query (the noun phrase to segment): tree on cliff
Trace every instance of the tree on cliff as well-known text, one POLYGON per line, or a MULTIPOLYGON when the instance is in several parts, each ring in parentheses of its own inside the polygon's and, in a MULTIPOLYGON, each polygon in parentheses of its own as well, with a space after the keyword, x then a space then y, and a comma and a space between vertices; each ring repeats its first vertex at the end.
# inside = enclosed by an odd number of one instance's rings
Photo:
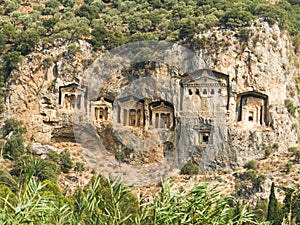
POLYGON ((269 198, 268 210, 267 215, 267 221, 273 222, 271 223, 274 225, 280 225, 281 223, 279 213, 280 211, 277 199, 276 200, 275 190, 275 186, 274 181, 271 186, 271 190, 269 198))

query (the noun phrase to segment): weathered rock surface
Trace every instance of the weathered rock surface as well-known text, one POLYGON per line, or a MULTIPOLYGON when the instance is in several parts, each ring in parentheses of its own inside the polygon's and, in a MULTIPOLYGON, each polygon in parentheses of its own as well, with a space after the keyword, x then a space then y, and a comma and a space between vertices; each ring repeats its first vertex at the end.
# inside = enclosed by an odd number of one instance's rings
MULTIPOLYGON (((131 93, 144 99, 149 99, 149 104, 162 100, 173 104, 175 125, 167 130, 155 130, 150 123, 150 128, 141 127, 125 128, 114 120, 101 125, 92 123, 87 126, 81 126, 81 122, 88 113, 88 123, 95 114, 88 112, 90 108, 81 108, 82 115, 74 110, 66 109, 62 99, 61 87, 67 87, 73 84, 80 86, 86 70, 93 61, 91 46, 84 41, 68 42, 58 40, 50 46, 39 46, 36 51, 25 57, 18 70, 12 73, 9 95, 5 101, 6 110, 4 118, 14 117, 23 121, 28 129, 27 139, 32 142, 47 143, 63 141, 81 141, 85 149, 87 161, 94 167, 111 170, 119 165, 111 154, 107 163, 111 166, 98 163, 105 155, 123 151, 129 148, 134 151, 124 159, 130 164, 123 166, 132 168, 136 165, 140 174, 137 178, 145 177, 148 172, 159 171, 156 175, 152 174, 153 179, 159 178, 158 174, 176 172, 176 166, 181 165, 188 160, 192 160, 199 164, 203 170, 240 165, 247 161, 264 157, 266 149, 275 145, 274 151, 286 151, 288 147, 297 146, 299 125, 297 110, 294 116, 289 113, 285 105, 285 100, 289 99, 296 109, 299 103, 294 78, 300 74, 297 67, 298 59, 293 50, 292 43, 287 33, 279 29, 277 25, 271 25, 257 20, 250 28, 243 28, 249 33, 249 37, 242 36, 242 32, 216 28, 198 35, 198 41, 194 43, 197 55, 206 62, 209 68, 227 78, 228 102, 220 120, 213 120, 209 122, 205 116, 192 117, 188 115, 195 113, 195 98, 186 104, 187 112, 182 111, 182 94, 184 90, 182 83, 185 78, 185 72, 162 62, 141 64, 115 72, 103 80, 99 95, 108 97, 114 101, 123 94, 131 93), (251 98, 257 98, 261 104, 261 116, 254 114, 248 116, 249 121, 245 121, 242 112, 244 106, 251 102, 251 98), (209 144, 204 146, 198 145, 198 132, 208 127, 214 131, 206 133, 210 136, 209 144), (173 161, 166 158, 165 146, 171 142, 174 146, 173 161), (158 165, 156 169, 142 171, 141 164, 158 165), (77 133, 74 138, 73 121, 73 113, 76 113, 77 133), (74 54, 68 50, 70 45, 78 46, 81 50, 74 54), (259 118, 254 122, 253 115, 259 118), (100 138, 102 143, 96 142, 100 138), (163 170, 163 165, 167 165, 163 170)), ((180 64, 181 49, 174 47, 177 57, 175 61, 180 64)), ((101 75, 101 70, 93 71, 101 75)), ((200 138, 205 141, 206 134, 200 138)), ((114 119, 118 116, 114 110, 114 119)), ((107 174, 119 174, 115 171, 107 174)), ((67 94, 63 97, 71 97, 67 94)), ((210 105, 209 100, 206 105, 210 105)))
POLYGON ((80 40, 74 43, 57 40, 49 46, 38 46, 36 51, 25 57, 18 70, 13 72, 10 82, 10 91, 8 96, 5 100, 5 117, 14 117, 23 121, 28 129, 27 137, 29 140, 44 143, 50 143, 52 138, 56 140, 64 136, 64 141, 71 140, 75 140, 72 136, 72 119, 71 115, 68 111, 60 110, 63 108, 58 104, 59 92, 59 87, 74 83, 78 83, 88 65, 92 63, 92 50, 90 45, 85 42, 80 40), (68 47, 74 45, 81 49, 74 55, 69 53, 68 47), (59 129, 65 129, 67 132, 59 132, 59 129))
POLYGON ((298 146, 298 139, 299 123, 297 119, 297 114, 295 117, 288 113, 284 103, 286 99, 290 99, 296 109, 299 105, 298 94, 295 88, 295 79, 299 74, 299 70, 297 66, 299 62, 299 56, 295 54, 291 39, 287 32, 280 30, 278 25, 269 25, 268 23, 258 20, 250 27, 235 31, 217 28, 209 31, 204 34, 199 34, 199 46, 196 47, 200 55, 207 63, 210 68, 219 72, 224 73, 229 75, 231 86, 231 93, 229 109, 230 112, 229 123, 227 122, 230 152, 235 152, 237 162, 241 163, 252 158, 257 158, 264 157, 264 153, 265 147, 271 146, 275 143, 278 143, 280 152, 286 150, 288 146, 298 146), (237 105, 239 104, 238 94, 250 91, 258 91, 268 96, 270 117, 270 126, 264 127, 242 122, 235 122, 238 120, 237 105), (247 37, 242 36, 241 30, 248 33, 247 37))

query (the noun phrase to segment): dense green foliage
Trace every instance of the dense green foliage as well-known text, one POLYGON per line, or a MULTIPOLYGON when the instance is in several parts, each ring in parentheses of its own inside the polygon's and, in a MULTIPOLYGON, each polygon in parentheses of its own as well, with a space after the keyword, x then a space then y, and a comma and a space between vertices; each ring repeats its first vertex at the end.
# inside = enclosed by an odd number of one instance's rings
MULTIPOLYGON (((69 150, 67 149, 63 150, 60 154, 54 151, 50 151, 46 159, 42 159, 42 158, 38 156, 33 154, 29 146, 25 147, 24 140, 22 136, 26 131, 25 127, 24 127, 22 122, 14 119, 7 119, 3 127, 3 137, 5 137, 1 153, 4 158, 12 160, 14 164, 10 174, 18 178, 16 179, 22 181, 27 181, 30 177, 34 176, 37 180, 41 181, 48 180, 56 183, 58 175, 62 172, 66 173, 73 168, 73 163, 71 159, 69 150)), ((4 177, 6 177, 5 182, 11 184, 11 180, 8 175, 4 177)), ((82 165, 78 165, 79 170, 83 171, 82 165)), ((0 176, 0 178, 4 178, 0 176)))
POLYGON ((67 224, 71 225, 110 224, 134 224, 138 225, 147 224, 159 225, 170 224, 191 224, 208 225, 213 224, 217 225, 232 224, 238 225, 247 224, 258 224, 253 220, 254 212, 247 209, 247 205, 243 206, 237 204, 231 208, 232 200, 230 197, 221 195, 215 187, 210 187, 205 184, 199 184, 186 191, 173 189, 171 185, 167 183, 163 183, 161 190, 150 205, 145 207, 142 199, 138 199, 124 186, 117 180, 113 181, 107 180, 101 177, 94 177, 86 187, 76 190, 72 196, 64 197, 58 186, 49 181, 37 182, 31 179, 24 183, 14 192, 7 186, 0 185, 0 224, 54 224, 58 225, 67 224))
POLYGON ((24 146, 24 140, 21 135, 17 134, 18 135, 14 135, 8 139, 4 146, 2 155, 7 158, 13 159, 17 158, 23 154, 25 149, 24 146))
POLYGON ((145 202, 143 198, 137 198, 118 180, 110 181, 100 176, 94 178, 83 188, 78 188, 72 196, 64 196, 58 185, 48 180, 41 182, 36 182, 31 178, 24 182, 16 183, 17 188, 13 189, 10 185, 0 183, 0 224, 7 224, 83 224, 146 224, 160 225, 169 224, 192 224, 207 225, 212 224, 219 225, 270 224, 266 222, 254 222, 256 217, 261 221, 265 220, 266 210, 268 219, 276 224, 281 224, 282 217, 287 221, 299 222, 299 202, 300 190, 296 191, 291 189, 287 190, 286 196, 283 207, 280 208, 275 196, 274 185, 272 187, 269 203, 267 208, 265 202, 260 202, 255 211, 249 210, 248 205, 235 203, 231 197, 222 195, 217 191, 216 187, 210 187, 205 184, 199 184, 192 186, 190 190, 175 189, 168 183, 163 183, 160 192, 158 192, 152 203, 145 202))
POLYGON ((21 135, 25 133, 26 133, 26 128, 24 127, 22 122, 14 119, 12 118, 6 120, 4 125, 3 128, 3 137, 5 137, 11 133, 12 131, 14 134, 18 134, 21 135))
MULTIPOLYGON (((271 4, 264 0, 202 0, 198 1, 192 0, 186 0, 148 1, 144 0, 134 1, 123 1, 117 0, 107 1, 97 0, 85 1, 80 5, 75 4, 74 0, 61 1, 49 0, 44 3, 30 5, 34 8, 27 13, 18 11, 28 5, 17 0, 0 1, 1 27, 0 32, 2 53, 6 50, 10 53, 25 55, 33 49, 40 39, 46 42, 58 37, 67 39, 74 38, 84 38, 91 41, 97 47, 103 45, 109 49, 129 41, 147 39, 176 41, 182 39, 191 39, 196 32, 215 26, 237 27, 247 25, 251 21, 259 17, 263 18, 271 23, 279 22, 282 27, 288 28, 292 35, 297 35, 300 29, 300 4, 292 0, 281 0, 276 4, 271 4)), ((7 70, 14 68, 14 62, 7 61, 7 70)))
POLYGON ((15 160, 15 161, 13 169, 11 172, 11 174, 17 177, 22 180, 28 180, 30 176, 35 176, 39 181, 49 180, 53 182, 57 182, 57 176, 60 172, 60 167, 54 162, 50 160, 45 160, 35 156, 31 155, 24 155, 15 160))
POLYGON ((235 182, 236 195, 239 196, 248 195, 253 193, 260 192, 264 183, 266 179, 266 175, 262 174, 259 174, 257 170, 258 168, 257 163, 255 160, 251 160, 244 165, 245 171, 236 177, 235 182))
POLYGON ((85 167, 84 163, 80 162, 76 162, 74 167, 74 171, 78 172, 82 172, 85 171, 85 167))

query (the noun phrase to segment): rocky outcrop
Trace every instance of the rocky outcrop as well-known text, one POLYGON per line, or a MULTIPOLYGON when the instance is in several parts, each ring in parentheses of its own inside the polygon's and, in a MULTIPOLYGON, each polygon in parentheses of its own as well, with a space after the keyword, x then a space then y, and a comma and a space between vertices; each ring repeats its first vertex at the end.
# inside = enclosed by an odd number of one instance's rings
MULTIPOLYGON (((38 46, 36 51, 25 57, 18 70, 13 72, 9 87, 9 94, 5 100, 5 118, 12 117, 23 120, 28 130, 27 139, 33 142, 46 143, 65 141, 80 141, 85 149, 87 159, 95 168, 100 167, 101 156, 95 156, 104 149, 106 154, 124 153, 122 160, 132 165, 140 166, 146 163, 151 164, 160 163, 158 167, 161 171, 164 164, 172 164, 173 169, 189 160, 199 164, 203 170, 238 166, 251 159, 263 158, 268 150, 273 147, 273 151, 286 151, 288 147, 297 146, 299 125, 297 109, 298 101, 295 79, 299 72, 296 66, 298 59, 295 54, 288 34, 277 26, 261 21, 256 21, 251 27, 234 30, 215 28, 197 35, 197 40, 193 43, 199 62, 204 61, 213 72, 211 77, 193 71, 184 71, 181 60, 181 48, 175 45, 173 49, 174 64, 170 66, 163 62, 139 63, 113 71, 109 76, 104 76, 99 66, 88 68, 99 75, 99 79, 91 86, 83 79, 88 67, 93 61, 91 46, 83 40, 70 42, 59 40, 49 46, 38 46), (133 111, 118 102, 129 93, 139 98, 133 111), (101 87, 91 99, 86 94, 97 85, 101 87), (210 84, 214 82, 215 88, 202 88, 206 78, 210 84), (93 109, 98 111, 91 112, 90 101, 94 102, 93 109), (113 119, 106 114, 113 109, 113 119), (213 96, 220 96, 217 103, 213 96), (211 116, 212 112, 222 117, 211 116), (204 113, 207 107, 211 112, 204 113), (123 108, 130 111, 122 111, 123 108)), ((110 156, 110 161, 115 167, 114 157, 110 156)), ((145 177, 146 170, 141 173, 145 177)))
POLYGON ((207 63, 210 68, 219 72, 224 73, 229 75, 231 92, 229 111, 231 115, 227 124, 228 130, 230 151, 236 152, 238 162, 241 163, 252 158, 257 158, 264 157, 266 147, 273 146, 274 143, 279 146, 279 151, 284 151, 289 146, 298 146, 298 133, 299 129, 298 114, 294 115, 288 112, 285 102, 288 99, 296 109, 299 104, 298 93, 295 88, 296 83, 296 79, 299 75, 299 70, 296 65, 299 63, 299 57, 295 53, 291 38, 288 33, 278 27, 278 25, 271 25, 261 20, 257 20, 250 27, 238 29, 234 31, 221 28, 216 28, 198 35, 198 41, 195 48, 197 49, 198 53, 207 63), (268 110, 270 114, 269 126, 262 127, 243 122, 238 122, 239 94, 253 91, 265 94, 268 98, 268 110))
POLYGON ((27 139, 33 141, 45 143, 50 143, 52 139, 57 140, 64 136, 64 141, 73 140, 72 132, 72 117, 70 112, 64 111, 59 103, 59 87, 79 82, 85 70, 92 61, 92 49, 90 45, 83 41, 69 42, 58 39, 52 44, 45 46, 38 46, 36 51, 25 57, 18 70, 14 71, 11 75, 9 86, 9 93, 5 100, 5 112, 4 118, 13 117, 23 121, 28 129, 27 139), (72 50, 77 48, 76 53, 72 50), (59 128, 63 128, 61 132, 59 128))

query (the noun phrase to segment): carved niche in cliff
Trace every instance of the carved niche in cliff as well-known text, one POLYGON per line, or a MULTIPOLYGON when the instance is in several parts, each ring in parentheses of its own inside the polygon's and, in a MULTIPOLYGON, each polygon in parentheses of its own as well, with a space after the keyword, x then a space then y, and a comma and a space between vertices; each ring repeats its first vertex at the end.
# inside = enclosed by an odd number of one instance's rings
POLYGON ((164 101, 158 101, 150 104, 150 111, 151 117, 150 115, 151 120, 150 121, 150 125, 154 126, 156 128, 169 128, 173 126, 174 124, 174 108, 172 104, 168 102, 164 101))
POLYGON ((117 100, 117 107, 115 107, 117 111, 117 123, 124 126, 143 127, 144 129, 153 128, 158 128, 156 129, 165 128, 169 128, 174 126, 174 108, 172 104, 168 102, 161 100, 159 101, 149 102, 149 99, 140 99, 133 96, 129 96, 117 100))
POLYGON ((229 99, 228 90, 228 82, 225 76, 220 76, 216 77, 211 71, 207 70, 199 70, 190 75, 186 76, 182 81, 183 91, 181 98, 181 111, 187 113, 192 114, 197 117, 199 116, 204 117, 215 117, 218 113, 223 112, 222 107, 225 111, 228 106, 228 97, 229 99))
POLYGON ((91 114, 95 123, 97 124, 101 123, 110 122, 112 119, 112 102, 111 100, 104 97, 100 97, 99 100, 95 101, 91 101, 91 114))
POLYGON ((199 125, 195 125, 194 128, 193 128, 197 135, 193 136, 195 137, 194 144, 199 147, 202 148, 206 148, 208 145, 213 143, 212 132, 212 128, 211 121, 201 118, 201 121, 199 125))
POLYGON ((63 109, 67 110, 82 109, 83 109, 84 105, 85 88, 79 87, 79 85, 75 83, 73 83, 68 85, 59 87, 59 95, 58 102, 61 106, 62 104, 63 109))
POLYGON ((255 91, 251 91, 249 92, 245 92, 238 95, 238 121, 241 121, 249 123, 253 123, 263 125, 268 125, 269 123, 268 102, 268 96, 262 93, 255 91))
POLYGON ((118 100, 117 107, 117 123, 121 124, 124 126, 132 126, 139 127, 144 125, 144 101, 143 99, 139 99, 133 96, 129 96, 118 100))

